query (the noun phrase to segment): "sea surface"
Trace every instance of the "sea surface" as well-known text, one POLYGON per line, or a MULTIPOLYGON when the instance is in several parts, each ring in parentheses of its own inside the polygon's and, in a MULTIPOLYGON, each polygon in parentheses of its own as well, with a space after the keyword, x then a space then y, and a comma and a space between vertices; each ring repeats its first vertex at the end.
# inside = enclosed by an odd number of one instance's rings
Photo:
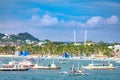
MULTIPOLYGON (((79 62, 79 65, 83 65, 85 66, 91 63, 91 60, 66 60, 66 64, 62 64, 59 59, 54 59, 54 61, 57 66, 61 66, 63 68, 60 70, 34 70, 30 69, 29 71, 15 71, 3 72, 5 71, 0 72, 0 80, 120 80, 120 64, 119 64, 114 61, 109 61, 115 66, 117 66, 117 69, 115 70, 85 70, 85 73, 87 73, 87 75, 77 76, 70 76, 66 74, 60 74, 60 72, 65 71, 69 71, 70 67, 74 64, 75 67, 77 68, 79 62)), ((21 61, 25 59, 23 58, 2 58, 4 57, 0 58, 1 61, 2 59, 2 63, 7 63, 12 60, 14 60, 21 61)), ((45 60, 40 60, 38 61, 39 65, 48 65, 52 63, 53 59, 43 59, 45 60)), ((94 63, 101 63, 104 61, 98 60, 94 60, 94 63)), ((36 63, 36 61, 33 61, 33 63, 36 63)))

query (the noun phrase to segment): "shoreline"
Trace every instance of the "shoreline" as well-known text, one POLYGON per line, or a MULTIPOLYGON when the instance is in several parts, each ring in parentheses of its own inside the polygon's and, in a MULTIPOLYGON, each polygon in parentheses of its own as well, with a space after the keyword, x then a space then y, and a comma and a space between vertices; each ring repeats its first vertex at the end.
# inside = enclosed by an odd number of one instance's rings
MULTIPOLYGON (((52 55, 54 56, 42 57, 45 59, 61 59, 74 60, 104 60, 102 61, 107 60, 116 60, 120 59, 120 58, 110 57, 111 58, 105 57, 95 57, 93 58, 89 57, 85 57, 81 58, 78 56, 77 58, 76 56, 71 58, 64 58, 61 56, 57 57, 59 56, 52 55)), ((9 55, 0 55, 0 57, 6 57, 10 58, 8 57, 19 58, 40 58, 40 56, 34 55, 27 56, 23 56, 9 55)))

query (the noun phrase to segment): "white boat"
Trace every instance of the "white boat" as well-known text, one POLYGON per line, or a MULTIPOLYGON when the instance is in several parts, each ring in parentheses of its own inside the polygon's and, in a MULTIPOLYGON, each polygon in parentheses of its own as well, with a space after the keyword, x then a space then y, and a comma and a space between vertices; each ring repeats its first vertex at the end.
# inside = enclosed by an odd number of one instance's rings
POLYGON ((18 63, 15 63, 11 65, 12 64, 7 65, 9 64, 2 64, 2 63, 1 61, 0 67, 0 71, 26 71, 30 69, 31 68, 24 68, 23 65, 19 65, 18 63))
POLYGON ((86 69, 99 70, 112 70, 116 69, 115 65, 114 67, 113 64, 108 63, 98 64, 94 64, 92 60, 92 64, 90 64, 87 66, 82 66, 82 68, 86 69))
POLYGON ((5 65, 10 67, 11 65, 11 68, 14 64, 18 63, 17 64, 21 65, 25 68, 30 68, 36 65, 32 64, 32 62, 28 61, 11 61, 7 64, 5 65))
POLYGON ((32 69, 37 70, 60 70, 62 68, 57 66, 54 64, 54 60, 53 63, 47 66, 40 66, 37 64, 36 63, 34 67, 32 67, 32 69))
POLYGON ((32 64, 32 62, 28 61, 23 61, 18 63, 19 65, 23 65, 24 68, 31 68, 36 65, 32 64))

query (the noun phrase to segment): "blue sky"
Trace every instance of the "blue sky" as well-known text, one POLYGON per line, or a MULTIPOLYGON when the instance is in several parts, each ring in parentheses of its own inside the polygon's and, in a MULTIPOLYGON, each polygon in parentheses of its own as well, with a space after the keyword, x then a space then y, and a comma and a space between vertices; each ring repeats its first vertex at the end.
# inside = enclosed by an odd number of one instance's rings
POLYGON ((86 30, 88 31, 87 40, 91 40, 97 42, 101 41, 101 40, 105 42, 120 42, 120 1, 118 0, 1 0, 0 3, 0 33, 14 34, 22 32, 27 32, 33 35, 41 40, 48 39, 52 41, 73 41, 73 30, 77 31, 76 32, 76 40, 79 41, 83 41, 84 39, 84 31, 86 30))

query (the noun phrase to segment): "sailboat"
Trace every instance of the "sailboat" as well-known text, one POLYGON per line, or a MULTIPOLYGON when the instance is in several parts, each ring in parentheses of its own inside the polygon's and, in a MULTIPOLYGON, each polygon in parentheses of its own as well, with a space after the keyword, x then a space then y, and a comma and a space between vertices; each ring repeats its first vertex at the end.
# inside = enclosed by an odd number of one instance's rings
POLYGON ((69 74, 69 76, 80 76, 84 75, 84 71, 83 70, 79 68, 79 64, 78 62, 78 66, 77 71, 74 67, 74 64, 73 64, 69 74))

